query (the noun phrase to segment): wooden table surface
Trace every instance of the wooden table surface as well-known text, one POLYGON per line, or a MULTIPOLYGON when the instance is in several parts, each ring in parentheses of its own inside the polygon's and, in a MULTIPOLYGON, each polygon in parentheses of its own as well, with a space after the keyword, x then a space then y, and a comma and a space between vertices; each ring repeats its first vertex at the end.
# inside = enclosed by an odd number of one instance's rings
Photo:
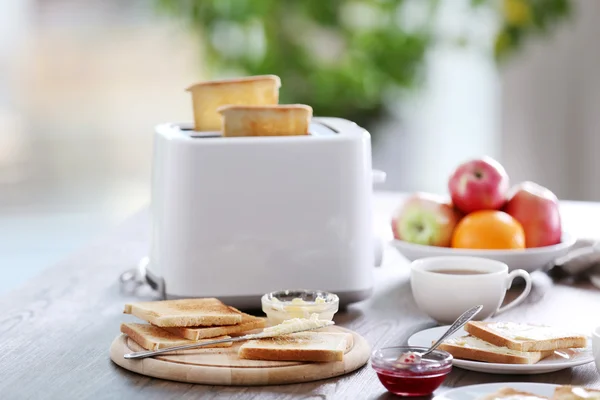
MULTIPOLYGON (((135 265, 146 254, 149 222, 147 211, 142 211, 131 218, 118 229, 32 280, 22 287, 0 298, 0 399, 213 399, 220 398, 243 399, 390 399, 395 397, 386 392, 369 365, 347 376, 310 383, 281 386, 240 388, 193 385, 148 378, 119 368, 110 361, 108 353, 109 345, 118 333, 120 323, 129 317, 122 314, 123 304, 137 298, 120 290, 118 279, 119 274, 135 265)), ((436 325, 432 320, 418 311, 412 298, 408 278, 408 262, 393 250, 387 247, 382 267, 375 269, 376 291, 369 300, 349 306, 347 311, 338 313, 335 319, 338 324, 352 329, 363 335, 373 347, 404 344, 413 333, 436 325)), ((589 331, 600 324, 600 291, 586 282, 575 284, 551 282, 546 275, 536 272, 534 293, 525 303, 502 315, 503 319, 553 324, 589 331)), ((455 368, 436 394, 457 386, 483 383, 517 381, 584 385, 600 389, 600 376, 592 364, 543 375, 498 375, 477 373, 455 368)), ((579 236, 593 237, 600 222, 600 204, 567 202, 562 205, 566 229, 579 236)), ((388 239, 388 220, 391 212, 401 199, 401 194, 377 193, 375 205, 375 226, 388 239)))

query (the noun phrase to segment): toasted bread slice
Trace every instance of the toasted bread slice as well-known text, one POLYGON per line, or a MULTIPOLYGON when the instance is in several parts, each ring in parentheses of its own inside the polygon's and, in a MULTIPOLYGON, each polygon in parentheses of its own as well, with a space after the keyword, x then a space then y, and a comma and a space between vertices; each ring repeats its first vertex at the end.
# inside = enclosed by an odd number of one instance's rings
POLYGON ((205 338, 212 338, 223 335, 230 335, 250 331, 256 329, 264 328, 266 324, 266 319, 243 313, 232 307, 228 308, 240 313, 242 319, 240 323, 236 325, 209 327, 165 327, 164 329, 180 337, 190 340, 197 340, 205 338))
POLYGON ((312 117, 312 108, 306 105, 295 104, 291 105, 249 106, 230 105, 219 108, 219 111, 223 117, 223 125, 222 134, 226 137, 255 136, 287 136, 308 135, 310 122, 312 117))
POLYGON ((530 351, 541 351, 571 348, 583 348, 587 347, 587 338, 583 335, 562 330, 547 326, 508 322, 493 322, 471 321, 465 325, 465 330, 471 335, 498 346, 508 347, 510 349, 527 352, 530 351))
POLYGON ((587 388, 568 385, 564 385, 556 388, 552 398, 554 400, 596 400, 600 399, 600 390, 590 389, 587 388))
POLYGON ((507 387, 508 388, 503 388, 493 393, 486 395, 478 400, 544 400, 548 400, 548 398, 543 396, 538 395, 527 392, 515 390, 515 389, 507 387))
POLYGON ((345 353, 350 350, 353 345, 353 340, 352 335, 348 333, 326 332, 307 332, 296 333, 265 339, 251 340, 243 344, 240 348, 238 354, 239 358, 244 359, 262 360, 283 361, 310 361, 319 362, 342 361, 345 353))
MULTIPOLYGON (((181 338, 161 328, 149 324, 127 323, 121 323, 121 332, 125 334, 142 347, 148 350, 155 350, 175 346, 191 344, 195 342, 202 343, 208 340, 194 341, 181 338)), ((205 348, 227 347, 231 347, 232 341, 220 344, 205 346, 205 348)), ((226 335, 220 336, 209 340, 225 339, 230 337, 226 335)))
POLYGON ((542 359, 551 355, 554 351, 532 352, 523 352, 503 347, 497 346, 475 337, 467 335, 457 338, 448 339, 441 344, 439 348, 453 355, 453 358, 494 363, 517 364, 534 364, 542 359))
POLYGON ((239 78, 207 81, 195 84, 186 89, 192 94, 195 127, 195 131, 221 131, 221 115, 216 111, 220 106, 233 104, 242 105, 262 105, 277 104, 279 100, 279 89, 281 85, 281 79, 275 75, 262 75, 239 78))
POLYGON ((124 313, 133 315, 154 325, 161 327, 185 327, 208 326, 234 325, 241 323, 242 319, 241 313, 235 309, 231 309, 216 298, 200 298, 196 299, 191 299, 171 300, 133 303, 125 305, 124 313))

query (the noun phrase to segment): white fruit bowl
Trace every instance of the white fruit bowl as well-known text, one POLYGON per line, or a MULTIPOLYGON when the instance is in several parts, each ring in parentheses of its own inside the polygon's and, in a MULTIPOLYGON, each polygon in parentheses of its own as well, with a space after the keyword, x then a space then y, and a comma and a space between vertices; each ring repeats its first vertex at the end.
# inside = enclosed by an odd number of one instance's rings
POLYGON ((489 250, 459 249, 415 244, 399 240, 393 240, 391 243, 401 254, 411 261, 421 258, 437 256, 465 256, 482 257, 503 262, 507 264, 510 270, 519 269, 523 269, 529 272, 547 268, 551 262, 560 257, 564 256, 575 242, 575 237, 563 232, 561 243, 555 245, 521 250, 489 250))

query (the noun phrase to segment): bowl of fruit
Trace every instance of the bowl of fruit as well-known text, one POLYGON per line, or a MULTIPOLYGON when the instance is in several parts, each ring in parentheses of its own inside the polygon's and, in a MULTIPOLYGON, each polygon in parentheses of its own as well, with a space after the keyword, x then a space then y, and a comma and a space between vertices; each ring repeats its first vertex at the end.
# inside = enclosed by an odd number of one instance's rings
POLYGON ((552 191, 536 183, 528 181, 510 186, 508 174, 499 162, 488 156, 464 162, 452 173, 448 182, 449 197, 421 192, 413 193, 396 209, 392 218, 393 246, 410 261, 424 257, 453 255, 483 257, 506 263, 511 270, 520 268, 530 272, 550 267, 555 259, 564 256, 575 242, 575 237, 563 231, 558 198, 552 191))

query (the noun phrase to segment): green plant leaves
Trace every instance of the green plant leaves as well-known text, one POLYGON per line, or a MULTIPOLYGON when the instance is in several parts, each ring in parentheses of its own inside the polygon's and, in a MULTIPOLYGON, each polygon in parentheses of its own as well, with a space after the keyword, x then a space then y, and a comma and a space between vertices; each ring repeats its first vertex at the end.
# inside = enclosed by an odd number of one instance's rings
MULTIPOLYGON (((351 119, 368 128, 372 120, 384 113, 384 98, 390 90, 405 90, 418 88, 427 51, 438 42, 434 32, 439 0, 155 0, 160 11, 180 19, 198 35, 211 75, 220 77, 228 71, 239 71, 247 75, 276 74, 282 78, 281 102, 310 104, 316 115, 336 116, 351 119)), ((498 60, 503 60, 522 47, 528 37, 550 31, 571 12, 570 0, 470 0, 470 7, 490 7, 497 12, 501 23, 495 42, 495 54, 498 60)), ((454 42, 469 46, 469 38, 457 37, 454 42)))

